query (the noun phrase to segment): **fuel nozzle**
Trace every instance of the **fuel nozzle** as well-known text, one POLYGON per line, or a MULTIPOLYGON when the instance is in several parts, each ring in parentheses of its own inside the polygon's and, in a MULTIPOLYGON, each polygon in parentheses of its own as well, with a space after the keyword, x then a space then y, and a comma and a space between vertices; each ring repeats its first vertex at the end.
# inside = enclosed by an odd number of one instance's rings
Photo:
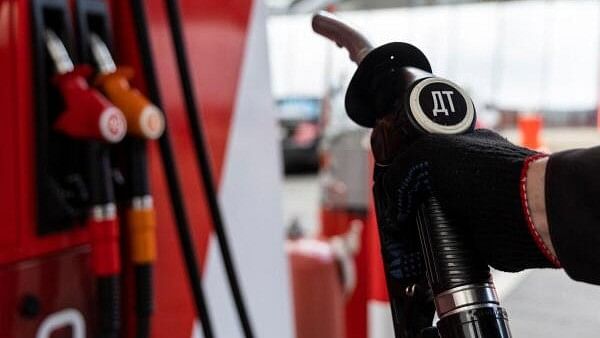
MULTIPOLYGON (((366 49, 369 45, 360 34, 343 22, 328 13, 318 13, 313 18, 313 30, 348 49, 351 59, 359 65, 346 92, 345 103, 348 116, 358 125, 373 129, 371 139, 373 154, 377 164, 375 171, 386 172, 386 167, 402 149, 421 136, 428 134, 440 134, 451 135, 467 133, 474 129, 476 117, 473 103, 465 91, 453 82, 433 75, 429 62, 424 54, 416 47, 403 42, 392 42, 373 49, 366 49)), ((391 277, 387 278, 394 321, 396 337, 422 337, 425 332, 436 335, 436 329, 430 328, 432 313, 422 310, 433 304, 440 319, 437 326, 441 337, 472 337, 477 336, 510 337, 506 312, 500 306, 487 264, 472 247, 462 227, 453 225, 433 192, 421 203, 415 221, 425 268, 426 284, 423 280, 413 281, 391 277), (428 290, 424 297, 417 297, 419 288, 428 290), (424 321, 418 321, 422 314, 427 314, 424 321)), ((385 193, 381 176, 376 174, 374 180, 375 209, 378 209, 378 196, 385 193)), ((384 243, 395 240, 392 235, 380 230, 380 240, 384 243)), ((384 262, 387 270, 391 262, 384 262)))
POLYGON ((127 130, 127 122, 122 112, 97 91, 89 87, 86 79, 92 74, 92 70, 88 65, 74 66, 72 61, 63 43, 54 31, 47 29, 45 33, 46 47, 55 66, 56 74, 53 80, 63 97, 66 109, 57 119, 54 124, 54 128, 72 137, 81 139, 102 141, 110 143, 117 143, 123 139, 127 130))
POLYGON ((361 126, 372 128, 371 143, 374 156, 377 164, 386 165, 392 161, 396 154, 423 134, 459 134, 471 132, 474 128, 476 119, 474 105, 470 98, 460 86, 446 79, 435 76, 425 64, 426 59, 398 60, 410 53, 417 58, 420 52, 412 45, 401 43, 392 43, 373 50, 360 65, 350 83, 345 99, 346 109, 350 118, 361 126), (414 66, 420 62, 420 68, 414 66))
POLYGON ((415 130, 418 134, 428 133, 459 134, 473 130, 475 118, 474 108, 470 98, 459 86, 450 81, 433 75, 430 64, 425 55, 416 47, 408 43, 392 42, 373 49, 369 41, 355 29, 328 12, 320 12, 313 16, 312 25, 315 32, 333 41, 339 46, 348 50, 350 59, 356 63, 358 67, 350 83, 346 96, 345 102, 347 113, 352 120, 363 127, 373 128, 378 120, 385 120, 386 125, 393 121, 410 123, 402 127, 415 130))
POLYGON ((428 61, 420 50, 408 43, 392 42, 374 49, 363 59, 350 82, 345 101, 347 113, 351 119, 361 126, 373 128, 378 120, 392 114, 398 119, 407 119, 412 129, 418 134, 432 133, 437 134, 458 134, 473 131, 475 119, 475 110, 471 99, 461 87, 446 79, 433 75, 428 61))
POLYGON ((133 69, 126 67, 117 67, 104 41, 97 35, 92 33, 90 36, 90 42, 92 53, 98 66, 99 74, 95 81, 96 86, 118 107, 122 110, 127 120, 130 134, 136 137, 147 139, 156 139, 160 137, 164 131, 165 127, 165 120, 163 112, 153 104, 137 90, 131 87, 129 80, 133 78, 134 73, 133 69))

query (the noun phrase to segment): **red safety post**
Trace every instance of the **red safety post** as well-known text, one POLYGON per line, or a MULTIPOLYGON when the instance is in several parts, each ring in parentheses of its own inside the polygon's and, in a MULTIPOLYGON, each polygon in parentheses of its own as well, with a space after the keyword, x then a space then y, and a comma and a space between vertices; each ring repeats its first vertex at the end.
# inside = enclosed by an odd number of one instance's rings
POLYGON ((540 135, 543 125, 543 117, 539 114, 524 114, 518 116, 518 128, 520 133, 521 141, 521 145, 528 148, 536 150, 542 148, 543 146, 540 135))

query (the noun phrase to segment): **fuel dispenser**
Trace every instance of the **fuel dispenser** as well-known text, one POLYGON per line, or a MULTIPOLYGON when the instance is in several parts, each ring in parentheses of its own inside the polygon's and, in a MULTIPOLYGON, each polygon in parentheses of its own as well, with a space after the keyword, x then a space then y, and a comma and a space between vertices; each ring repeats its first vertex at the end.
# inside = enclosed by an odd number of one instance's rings
MULTIPOLYGON (((198 223, 214 223, 230 287, 244 334, 253 337, 225 236, 207 149, 198 120, 189 117, 192 131, 185 130, 171 136, 179 142, 189 135, 195 139, 194 149, 173 149, 167 130, 160 95, 171 97, 171 83, 160 94, 154 67, 148 25, 145 21, 145 8, 157 6, 143 1, 77 0, 0 0, 0 70, 5 76, 0 79, 0 97, 7 100, 10 113, 0 118, 8 130, 0 135, 1 144, 9 150, 0 152, 0 159, 8 164, 0 169, 0 182, 7 191, 0 196, 6 209, 0 211, 6 221, 0 241, 0 282, 4 292, 0 298, 0 331, 8 337, 32 337, 47 338, 59 336, 112 338, 163 336, 165 332, 187 337, 201 328, 206 338, 214 336, 202 286, 202 270, 206 246, 196 248, 198 223), (189 181, 205 185, 206 190, 198 189, 210 203, 207 214, 190 223, 184 201, 199 198, 180 184, 175 152, 197 159, 202 170, 189 181), (166 289, 165 275, 153 274, 159 243, 171 251, 181 250, 183 262, 162 262, 163 269, 175 268, 187 271, 190 290, 185 287, 185 275, 169 276, 178 288, 166 289), (181 302, 175 310, 163 304, 157 311, 170 312, 165 320, 153 320, 154 300, 165 302, 181 302), (160 223, 173 226, 173 231, 156 236, 157 218, 154 208, 155 201, 165 213, 159 214, 160 223), (113 42, 111 14, 115 14, 124 29, 113 42), (151 180, 168 196, 151 196, 151 180), (157 139, 161 159, 149 155, 155 148, 147 143, 157 139), (164 171, 166 184, 154 172, 150 167, 161 166, 164 171), (132 83, 145 84, 150 101, 132 83), (124 60, 131 64, 131 68, 119 64, 124 60), (192 310, 190 295, 197 311, 192 310)), ((181 24, 198 18, 180 17, 177 1, 168 1, 169 27, 174 38, 173 52, 180 61, 180 78, 190 113, 199 118, 200 112, 189 103, 194 100, 188 71, 181 24)), ((225 20, 244 23, 253 1, 245 1, 237 16, 225 20)), ((241 54, 217 64, 242 64, 241 54)), ((237 30, 231 34, 245 38, 246 30, 237 30)), ((186 171, 189 177, 190 163, 182 161, 186 171)), ((228 86, 237 80, 237 74, 228 80, 228 86)), ((228 138, 225 127, 218 137, 228 138)), ((213 232, 210 224, 199 229, 213 232)), ((230 121, 218 120, 219 128, 230 121)), ((234 103, 235 94, 226 100, 234 103)))
POLYGON ((126 134, 126 120, 121 111, 87 82, 92 70, 89 66, 79 65, 69 2, 58 0, 33 0, 27 2, 26 13, 31 13, 31 20, 18 20, 22 32, 31 36, 22 36, 28 43, 16 42, 10 52, 20 56, 24 66, 7 81, 24 84, 16 96, 22 97, 28 94, 32 99, 19 107, 20 115, 11 112, 20 121, 32 120, 20 132, 33 141, 10 150, 23 154, 14 157, 23 170, 23 174, 11 176, 23 187, 13 196, 22 206, 15 212, 19 219, 6 225, 18 234, 13 244, 2 246, 0 281, 9 297, 2 297, 0 308, 7 309, 21 307, 20 317, 2 316, 13 321, 1 321, 2 332, 11 337, 26 336, 48 337, 70 326, 76 338, 92 333, 105 332, 104 336, 111 336, 118 322, 118 307, 120 263, 118 222, 109 151, 109 145, 119 143, 126 134), (27 174, 29 165, 35 169, 34 181, 27 174), (24 68, 31 77, 22 76, 24 68))
POLYGON ((0 151, 4 169, 0 176, 0 183, 3 187, 3 229, 0 248, 0 284, 3 290, 0 299, 0 330, 5 337, 35 337, 46 338, 70 327, 74 338, 81 338, 90 333, 94 324, 85 322, 85 318, 93 318, 96 312, 94 276, 89 272, 92 265, 90 238, 87 223, 91 209, 91 191, 88 183, 87 142, 73 136, 86 135, 97 141, 108 142, 117 141, 124 132, 118 110, 101 98, 76 77, 78 68, 63 56, 69 55, 72 61, 77 61, 70 10, 66 1, 50 0, 34 0, 25 2, 2 2, 1 28, 4 43, 0 44, 2 76, 0 80, 1 94, 8 104, 8 110, 2 119, 4 131, 10 131, 1 137, 6 147, 0 151), (77 109, 68 101, 76 96, 63 97, 60 89, 87 94, 84 100, 93 106, 95 122, 73 126, 63 113, 67 113, 76 119, 77 109), (64 50, 57 50, 57 41, 64 46, 64 50))

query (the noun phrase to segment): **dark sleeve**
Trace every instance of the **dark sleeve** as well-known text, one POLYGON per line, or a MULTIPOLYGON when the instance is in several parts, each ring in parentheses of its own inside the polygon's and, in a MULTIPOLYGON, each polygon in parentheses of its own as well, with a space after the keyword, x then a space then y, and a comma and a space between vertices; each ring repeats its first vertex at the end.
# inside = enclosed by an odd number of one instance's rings
POLYGON ((550 234, 552 242, 562 266, 572 279, 600 285, 600 146, 588 149, 579 149, 556 153, 550 156, 546 171, 545 185, 546 191, 546 205, 550 234))

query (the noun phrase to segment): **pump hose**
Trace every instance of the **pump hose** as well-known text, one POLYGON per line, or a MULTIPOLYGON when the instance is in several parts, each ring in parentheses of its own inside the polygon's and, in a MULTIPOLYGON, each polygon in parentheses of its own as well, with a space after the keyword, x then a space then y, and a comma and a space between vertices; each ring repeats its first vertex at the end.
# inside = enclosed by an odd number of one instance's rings
POLYGON ((147 151, 146 140, 130 137, 127 141, 128 152, 127 161, 129 170, 130 186, 130 208, 127 214, 127 221, 130 244, 129 252, 133 268, 135 291, 134 295, 135 299, 136 330, 135 338, 149 338, 151 334, 151 320, 154 309, 153 276, 153 266, 156 259, 156 219, 153 200, 150 194, 150 188, 147 165, 147 151))
MULTIPOLYGON (((168 186, 171 205, 175 219, 180 244, 197 314, 200 320, 204 338, 210 338, 214 337, 212 326, 201 281, 195 249, 193 242, 185 208, 171 144, 167 127, 163 134, 158 140, 161 158, 168 186)), ((134 23, 137 40, 142 63, 143 72, 151 101, 160 109, 164 111, 155 71, 152 48, 150 43, 146 15, 143 5, 144 1, 140 0, 131 0, 132 19, 134 23)), ((165 113, 165 121, 168 118, 165 113)))
POLYGON ((153 277, 153 271, 152 264, 139 264, 134 267, 135 283, 136 287, 135 296, 136 324, 136 338, 146 338, 150 337, 151 325, 151 316, 153 312, 153 288, 152 283, 153 277))
POLYGON ((437 312, 440 318, 437 325, 441 337, 450 338, 474 338, 483 337, 506 338, 511 337, 506 311, 500 307, 487 264, 468 243, 464 229, 451 225, 451 221, 445 213, 442 206, 434 196, 430 196, 420 208, 417 221, 420 238, 426 266, 427 277, 435 298, 437 312))
POLYGON ((475 283, 484 283, 490 281, 490 271, 485 261, 469 246, 462 228, 453 226, 436 197, 430 196, 419 213, 419 230, 427 269, 427 276, 434 295, 459 286, 475 283))
POLYGON ((186 105, 186 111, 193 142, 196 153, 196 160, 200 169, 200 177, 208 205, 213 227, 216 235, 230 288, 245 338, 250 338, 254 337, 249 317, 247 312, 228 241, 222 214, 220 209, 207 147, 200 118, 201 114, 195 98, 189 67, 181 23, 182 21, 177 0, 165 0, 167 10, 171 36, 175 49, 179 75, 186 105))
POLYGON ((96 302, 98 307, 97 320, 97 326, 100 338, 117 338, 121 328, 121 296, 120 287, 121 267, 119 239, 119 223, 116 215, 115 196, 112 184, 110 155, 110 151, 107 146, 91 140, 87 145, 86 160, 86 171, 88 178, 91 203, 91 211, 88 221, 92 249, 91 256, 92 270, 96 279, 96 302))
POLYGON ((97 278, 97 298, 99 315, 97 317, 99 321, 100 338, 118 338, 120 327, 121 316, 120 305, 120 279, 118 275, 114 275, 110 276, 101 276, 97 278))

